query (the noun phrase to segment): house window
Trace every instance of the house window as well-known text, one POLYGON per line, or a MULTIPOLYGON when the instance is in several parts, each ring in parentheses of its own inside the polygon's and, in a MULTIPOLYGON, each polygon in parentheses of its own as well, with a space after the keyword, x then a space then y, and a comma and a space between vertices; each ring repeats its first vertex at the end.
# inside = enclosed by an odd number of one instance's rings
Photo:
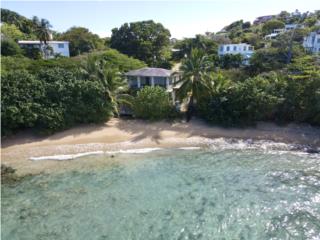
POLYGON ((146 86, 150 86, 151 85, 150 82, 150 77, 140 77, 140 83, 141 87, 146 86))
POLYGON ((233 49, 233 51, 237 51, 237 46, 234 46, 233 49))
POLYGON ((154 77, 154 84, 155 86, 159 86, 166 87, 166 77, 154 77))
POLYGON ((64 44, 62 43, 58 43, 58 48, 64 48, 64 44))
POLYGON ((243 48, 243 51, 246 51, 247 49, 247 47, 245 45, 243 48))
POLYGON ((248 47, 248 50, 251 51, 253 50, 253 47, 248 47))
POLYGON ((320 38, 318 38, 317 41, 317 43, 320 43, 320 38))
POLYGON ((220 50, 221 52, 225 49, 224 48, 223 46, 220 46, 220 50))
POLYGON ((226 51, 230 51, 230 47, 228 46, 227 45, 226 51))

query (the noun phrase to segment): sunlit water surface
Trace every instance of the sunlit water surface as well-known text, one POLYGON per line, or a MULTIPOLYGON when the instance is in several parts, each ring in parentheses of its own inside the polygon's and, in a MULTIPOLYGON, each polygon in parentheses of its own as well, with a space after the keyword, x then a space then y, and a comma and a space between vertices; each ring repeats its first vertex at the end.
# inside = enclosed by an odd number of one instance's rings
POLYGON ((93 161, 100 157, 111 163, 88 169, 67 170, 62 173, 49 174, 30 177, 18 184, 2 186, 2 239, 12 240, 17 239, 66 239, 70 240, 89 239, 112 239, 116 240, 127 239, 259 239, 320 239, 320 159, 318 154, 298 154, 287 152, 270 152, 254 149, 236 149, 214 150, 206 149, 190 150, 169 149, 142 154, 118 154, 112 159, 107 155, 83 157, 72 161, 93 161))

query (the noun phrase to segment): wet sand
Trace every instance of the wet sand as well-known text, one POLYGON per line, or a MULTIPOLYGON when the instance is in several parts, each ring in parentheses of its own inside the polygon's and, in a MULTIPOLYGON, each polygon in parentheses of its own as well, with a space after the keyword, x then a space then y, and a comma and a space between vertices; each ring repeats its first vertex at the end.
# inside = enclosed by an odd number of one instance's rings
MULTIPOLYGON (((299 125, 291 124, 285 127, 281 127, 271 123, 260 123, 255 127, 245 128, 241 129, 237 128, 225 128, 210 126, 200 120, 195 119, 188 123, 182 122, 148 122, 140 120, 125 120, 113 119, 106 123, 98 125, 85 125, 77 127, 46 137, 38 137, 28 133, 21 133, 6 139, 2 140, 1 155, 2 163, 17 169, 17 173, 23 175, 44 172, 57 171, 60 169, 74 166, 76 161, 33 161, 29 159, 33 157, 64 154, 71 154, 95 151, 113 151, 127 149, 150 148, 159 147, 163 148, 172 147, 178 147, 199 146, 208 139, 219 138, 231 138, 261 140, 271 140, 277 142, 306 145, 313 147, 320 147, 320 128, 311 127, 306 125, 299 125)), ((82 164, 94 164, 94 162, 89 162, 82 161, 82 164)))

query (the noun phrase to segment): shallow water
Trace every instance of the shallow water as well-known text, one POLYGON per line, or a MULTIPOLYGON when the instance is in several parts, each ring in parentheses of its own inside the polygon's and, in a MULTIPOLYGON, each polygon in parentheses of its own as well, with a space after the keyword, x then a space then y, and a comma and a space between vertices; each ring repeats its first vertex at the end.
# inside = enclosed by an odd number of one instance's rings
POLYGON ((97 159, 105 158, 108 164, 47 175, 40 175, 28 178, 16 185, 2 185, 2 239, 69 239, 112 239, 116 240, 127 239, 279 239, 320 239, 320 155, 276 151, 268 152, 257 149, 206 149, 171 149, 135 154, 121 153, 112 159, 106 155, 85 156, 71 161, 93 161, 97 159))

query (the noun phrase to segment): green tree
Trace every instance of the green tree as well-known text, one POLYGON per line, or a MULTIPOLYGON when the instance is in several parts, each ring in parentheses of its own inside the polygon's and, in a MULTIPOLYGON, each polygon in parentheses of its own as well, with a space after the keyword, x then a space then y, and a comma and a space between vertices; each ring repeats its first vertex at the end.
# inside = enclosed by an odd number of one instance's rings
POLYGON ((199 106, 199 114, 208 121, 215 124, 220 124, 226 126, 251 125, 260 120, 267 120, 274 119, 279 105, 283 102, 283 93, 286 85, 281 75, 274 73, 259 75, 253 78, 249 78, 242 82, 229 82, 222 78, 216 79, 217 85, 221 86, 209 96, 201 99, 199 106))
POLYGON ((217 57, 217 45, 215 41, 211 39, 201 35, 196 35, 196 37, 194 38, 186 38, 182 40, 177 42, 174 47, 174 48, 179 50, 173 54, 173 58, 176 60, 180 60, 189 55, 190 55, 192 49, 199 49, 206 52, 209 55, 217 57))
POLYGON ((1 8, 1 22, 13 25, 15 25, 22 33, 33 36, 34 27, 33 22, 25 17, 22 16, 15 12, 11 11, 10 10, 1 8))
POLYGON ((1 33, 2 33, 4 37, 12 39, 16 41, 20 40, 33 39, 36 37, 34 36, 25 34, 22 32, 20 30, 16 25, 12 24, 3 23, 1 27, 1 33))
POLYGON ((107 61, 102 57, 98 55, 89 54, 84 66, 85 77, 93 81, 98 81, 102 84, 105 95, 106 101, 110 102, 113 108, 113 112, 116 116, 120 116, 119 112, 121 105, 131 105, 132 97, 126 93, 128 89, 127 83, 118 70, 109 66, 107 61))
POLYGON ((227 69, 234 68, 238 68, 242 65, 243 59, 242 55, 240 54, 225 54, 227 55, 220 56, 219 59, 218 63, 221 68, 227 69))
POLYGON ((69 71, 59 68, 54 68, 50 69, 42 69, 37 75, 38 78, 45 83, 46 97, 43 103, 44 108, 42 109, 41 116, 38 123, 38 126, 51 132, 70 127, 76 124, 83 123, 91 123, 102 122, 108 119, 112 114, 112 106, 110 102, 106 101, 105 95, 102 84, 97 81, 88 81, 81 78, 81 74, 77 72, 69 71))
POLYGON ((173 106, 170 100, 169 95, 164 88, 158 86, 154 87, 146 86, 138 92, 136 97, 135 97, 132 105, 134 116, 138 118, 154 120, 158 120, 170 118, 173 112, 173 106))
POLYGON ((302 122, 306 122, 317 125, 320 125, 320 67, 317 58, 312 56, 305 56, 294 59, 293 62, 288 67, 288 71, 285 72, 287 79, 287 86, 285 89, 285 96, 284 94, 285 101, 281 105, 277 114, 279 122, 280 121, 286 122, 291 121, 302 122))
POLYGON ((209 89, 208 82, 208 78, 209 80, 208 74, 210 69, 211 63, 209 60, 207 55, 202 51, 198 49, 191 50, 190 56, 183 61, 180 70, 182 71, 182 75, 181 79, 176 84, 180 86, 177 92, 177 97, 181 100, 185 98, 189 98, 188 108, 187 113, 187 118, 188 122, 191 118, 194 110, 194 101, 199 100, 202 95, 209 89))
POLYGON ((146 62, 149 66, 158 66, 161 62, 165 61, 166 54, 168 50, 170 42, 170 33, 168 29, 164 28, 162 24, 153 22, 152 20, 148 21, 135 22, 131 23, 126 23, 119 28, 114 28, 112 31, 112 35, 110 41, 110 46, 114 48, 123 53, 146 62))
POLYGON ((61 34, 58 38, 60 40, 69 41, 70 43, 70 55, 73 56, 79 55, 81 54, 90 52, 94 50, 101 50, 105 49, 105 47, 104 40, 100 38, 97 34, 94 34, 87 29, 88 28, 78 27, 73 27, 61 34))
POLYGON ((285 27, 285 25, 282 21, 274 19, 272 20, 270 20, 263 24, 262 29, 263 34, 268 34, 272 33, 274 29, 281 29, 285 27))

